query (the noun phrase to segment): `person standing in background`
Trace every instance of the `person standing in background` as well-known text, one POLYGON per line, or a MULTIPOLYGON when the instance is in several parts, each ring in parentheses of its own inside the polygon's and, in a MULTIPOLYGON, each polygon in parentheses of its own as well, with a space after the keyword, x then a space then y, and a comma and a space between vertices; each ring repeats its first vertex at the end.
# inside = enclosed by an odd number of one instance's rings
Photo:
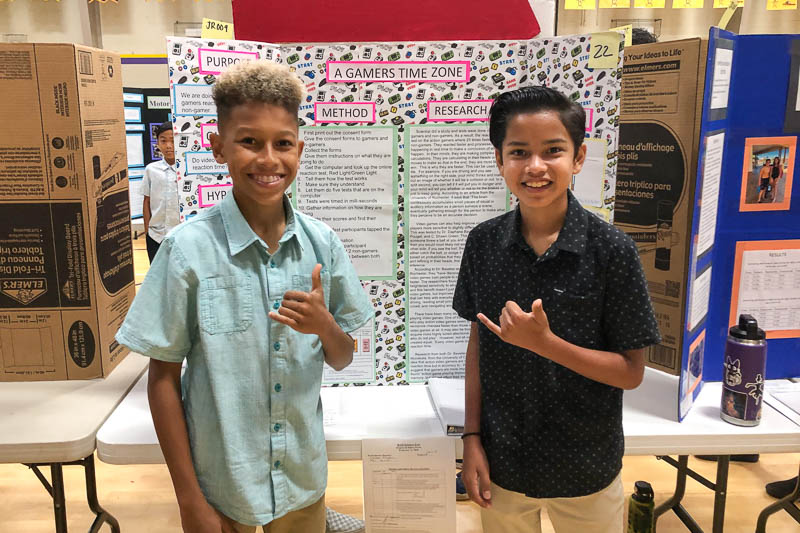
POLYGON ((142 182, 143 204, 143 213, 147 250, 150 263, 152 263, 163 239, 170 230, 179 224, 179 207, 175 164, 174 137, 171 122, 165 122, 155 128, 155 133, 157 140, 157 145, 163 157, 161 161, 154 161, 146 167, 142 182))

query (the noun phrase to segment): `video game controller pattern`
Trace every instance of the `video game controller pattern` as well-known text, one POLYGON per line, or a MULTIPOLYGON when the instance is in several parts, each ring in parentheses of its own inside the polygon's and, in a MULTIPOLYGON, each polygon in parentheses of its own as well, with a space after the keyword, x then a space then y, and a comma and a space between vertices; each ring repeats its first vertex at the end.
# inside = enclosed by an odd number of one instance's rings
MULTIPOLYGON (((287 64, 303 82, 307 95, 300 109, 300 126, 314 126, 314 102, 332 102, 367 101, 376 103, 376 125, 396 126, 398 150, 397 180, 398 192, 397 279, 390 281, 362 281, 376 313, 375 348, 376 380, 368 384, 386 385, 407 384, 408 377, 406 276, 404 162, 405 158, 404 131, 406 125, 427 123, 427 102, 431 100, 469 100, 492 99, 504 91, 528 85, 546 85, 564 92, 593 114, 586 136, 607 141, 609 145, 604 181, 604 206, 599 214, 611 222, 612 217, 616 176, 622 47, 619 52, 617 67, 613 69, 592 69, 588 66, 591 41, 590 34, 512 42, 489 41, 473 42, 426 42, 302 45, 283 45, 278 50, 259 43, 238 41, 207 42, 196 39, 173 39, 184 43, 182 55, 170 55, 170 83, 177 83, 185 69, 197 66, 196 50, 199 46, 251 51, 258 50, 267 59, 287 64), (328 61, 470 61, 469 81, 446 83, 369 82, 355 83, 326 82, 326 65, 328 61)), ((215 121, 215 117, 175 117, 177 160, 182 149, 201 151, 200 124, 215 121)), ((181 220, 198 212, 197 185, 201 183, 230 183, 227 175, 192 175, 189 180, 179 172, 181 183, 181 220)), ((463 375, 463 369, 456 369, 454 375, 463 375)), ((352 127, 370 127, 351 123, 352 127)))

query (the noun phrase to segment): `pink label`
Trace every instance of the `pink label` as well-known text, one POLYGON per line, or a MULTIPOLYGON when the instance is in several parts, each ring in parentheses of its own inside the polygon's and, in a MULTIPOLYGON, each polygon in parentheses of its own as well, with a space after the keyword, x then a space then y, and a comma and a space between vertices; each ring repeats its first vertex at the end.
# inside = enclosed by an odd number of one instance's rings
POLYGON ((493 100, 489 99, 487 100, 454 100, 446 101, 432 100, 427 102, 427 118, 428 122, 444 122, 489 121, 489 113, 493 100))
POLYGON ((199 185, 198 188, 199 206, 202 208, 210 207, 221 201, 227 194, 232 187, 232 184, 220 184, 216 185, 199 185))
POLYGON ((201 135, 201 146, 206 148, 210 148, 211 144, 209 140, 209 133, 218 133, 217 123, 203 123, 200 125, 201 135))
POLYGON ((259 58, 257 52, 236 51, 219 49, 203 48, 198 49, 199 73, 217 75, 223 72, 228 68, 242 61, 255 59, 259 58))
POLYGON ((371 102, 316 102, 314 105, 314 123, 374 123, 376 120, 376 104, 371 102))
POLYGON ((469 82, 470 66, 470 61, 401 61, 395 62, 373 61, 329 61, 326 65, 326 81, 331 82, 469 82))

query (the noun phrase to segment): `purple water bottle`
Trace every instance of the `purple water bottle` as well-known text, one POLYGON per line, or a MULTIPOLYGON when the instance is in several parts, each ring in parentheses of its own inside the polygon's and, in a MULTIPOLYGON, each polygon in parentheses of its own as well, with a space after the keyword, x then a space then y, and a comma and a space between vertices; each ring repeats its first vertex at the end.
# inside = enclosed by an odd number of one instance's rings
POLYGON ((743 426, 757 426, 760 422, 762 408, 767 349, 765 332, 759 328, 755 318, 747 314, 741 314, 737 325, 730 328, 726 344, 720 417, 731 424, 743 426))

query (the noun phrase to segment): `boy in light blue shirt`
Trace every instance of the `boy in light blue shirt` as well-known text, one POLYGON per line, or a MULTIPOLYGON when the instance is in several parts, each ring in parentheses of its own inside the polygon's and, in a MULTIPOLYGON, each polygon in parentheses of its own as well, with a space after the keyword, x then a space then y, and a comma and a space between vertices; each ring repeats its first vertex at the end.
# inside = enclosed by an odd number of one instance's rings
POLYGON ((342 369, 352 361, 353 341, 348 333, 366 324, 374 312, 340 241, 327 225, 293 210, 285 193, 296 176, 304 143, 299 138, 297 114, 302 96, 302 83, 285 67, 264 61, 239 64, 220 76, 213 90, 219 121, 219 134, 210 136, 215 160, 228 166, 233 183, 232 191, 218 204, 175 229, 166 237, 116 338, 135 351, 151 357, 148 391, 154 424, 173 482, 185 532, 245 532, 261 526, 273 533, 296 531, 324 533, 327 462, 320 395, 323 360, 335 369, 342 369), (186 358, 187 366, 181 387, 181 364, 186 358))

